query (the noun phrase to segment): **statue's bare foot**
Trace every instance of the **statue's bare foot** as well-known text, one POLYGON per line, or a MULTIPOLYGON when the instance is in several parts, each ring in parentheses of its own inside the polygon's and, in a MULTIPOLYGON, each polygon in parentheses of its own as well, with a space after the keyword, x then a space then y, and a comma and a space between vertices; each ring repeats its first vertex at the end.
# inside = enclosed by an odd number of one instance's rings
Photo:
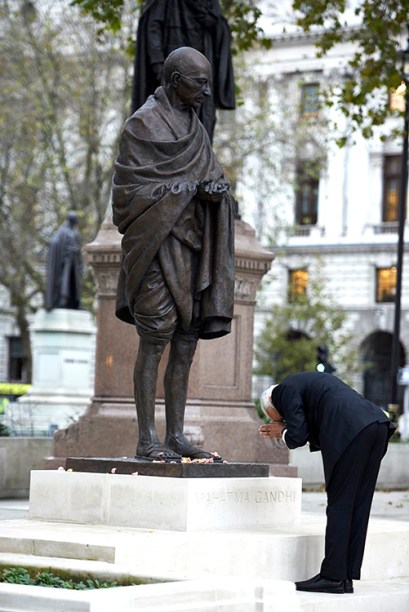
POLYGON ((215 462, 219 462, 223 460, 217 452, 211 453, 203 450, 199 447, 190 443, 188 439, 184 436, 168 436, 165 442, 166 447, 178 453, 180 456, 192 459, 211 459, 215 462))
POLYGON ((152 444, 147 447, 142 447, 144 448, 138 446, 136 456, 137 458, 141 458, 150 461, 179 462, 180 462, 182 456, 167 446, 162 444, 152 444))

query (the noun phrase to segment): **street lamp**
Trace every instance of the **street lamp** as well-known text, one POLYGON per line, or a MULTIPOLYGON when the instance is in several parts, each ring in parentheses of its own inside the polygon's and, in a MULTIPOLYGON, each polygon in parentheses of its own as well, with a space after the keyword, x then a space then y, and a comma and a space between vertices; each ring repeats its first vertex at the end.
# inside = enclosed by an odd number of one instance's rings
POLYGON ((398 239, 397 268, 396 289, 394 319, 394 326, 392 344, 391 367, 391 404, 396 406, 397 402, 398 380, 398 371, 400 364, 400 330, 401 308, 402 276, 403 266, 404 244, 405 215, 407 192, 408 170, 408 143, 409 121, 409 36, 406 49, 400 51, 401 59, 401 68, 402 78, 405 86, 404 97, 404 121, 403 142, 402 165, 398 217, 398 239))

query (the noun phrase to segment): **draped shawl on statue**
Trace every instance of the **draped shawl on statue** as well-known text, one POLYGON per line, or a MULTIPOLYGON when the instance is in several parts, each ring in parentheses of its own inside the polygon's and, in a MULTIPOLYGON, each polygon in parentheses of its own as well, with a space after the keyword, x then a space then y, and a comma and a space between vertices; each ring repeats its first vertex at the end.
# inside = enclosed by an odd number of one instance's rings
MULTIPOLYGON (((222 175, 222 171, 214 155, 207 133, 195 114, 191 110, 191 123, 187 134, 182 135, 181 125, 170 104, 163 87, 159 87, 140 109, 126 121, 120 142, 120 151, 116 162, 113 183, 113 221, 123 235, 122 243, 123 257, 118 286, 116 315, 127 323, 134 323, 133 312, 133 303, 142 279, 150 264, 181 215, 192 200, 197 199, 196 190, 199 182, 218 180, 222 175)), ((202 326, 200 337, 209 339, 230 332, 230 323, 233 313, 234 293, 234 208, 232 196, 227 192, 220 203, 200 201, 204 208, 204 230, 196 288, 200 293, 202 326), (215 320, 225 322, 220 332, 211 331, 215 320)))

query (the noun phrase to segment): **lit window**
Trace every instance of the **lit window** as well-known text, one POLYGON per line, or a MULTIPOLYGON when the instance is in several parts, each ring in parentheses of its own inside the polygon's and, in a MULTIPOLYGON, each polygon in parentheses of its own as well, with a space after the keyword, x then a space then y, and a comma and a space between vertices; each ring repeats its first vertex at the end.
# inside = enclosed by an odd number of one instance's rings
POLYGON ((391 89, 389 93, 389 103, 390 109, 395 111, 404 112, 405 108, 405 97, 406 87, 403 81, 400 86, 395 89, 391 89))
POLYGON ((382 218, 383 222, 394 222, 398 221, 399 202, 402 165, 402 155, 390 155, 384 157, 384 165, 383 198, 383 213, 382 218))
POLYGON ((299 297, 306 294, 308 283, 309 274, 307 270, 303 269, 294 269, 289 271, 289 277, 288 298, 289 302, 294 302, 299 297))
POLYGON ((297 225, 314 225, 317 223, 318 211, 318 201, 319 173, 317 161, 305 161, 303 162, 298 162, 296 170, 296 210, 295 221, 297 225))
POLYGON ((396 279, 397 271, 395 266, 387 268, 376 268, 376 302, 394 302, 396 294, 396 279))
POLYGON ((303 84, 301 88, 301 114, 305 117, 318 115, 320 105, 319 100, 319 83, 310 83, 308 84, 303 84))

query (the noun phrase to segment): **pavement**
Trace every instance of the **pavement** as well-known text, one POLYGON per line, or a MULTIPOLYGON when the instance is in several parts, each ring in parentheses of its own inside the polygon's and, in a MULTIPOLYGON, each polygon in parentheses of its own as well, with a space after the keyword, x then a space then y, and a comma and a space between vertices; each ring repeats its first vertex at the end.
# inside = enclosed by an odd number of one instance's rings
POLYGON ((0 520, 7 520, 24 519, 28 518, 29 499, 0 499, 0 520))
MULTIPOLYGON (((401 490, 387 491, 380 490, 375 491, 371 513, 371 517, 402 521, 409 521, 409 490, 401 490)), ((326 492, 302 492, 302 512, 307 513, 325 513, 326 503, 326 492)))
MULTIPOLYGON (((409 521, 409 490, 380 491, 380 490, 375 492, 371 514, 372 517, 396 520, 399 521, 409 521)), ((24 519, 28 518, 29 499, 0 499, 0 520, 5 520, 24 519)), ((326 496, 325 492, 302 492, 302 513, 324 514, 326 505, 326 496)))

